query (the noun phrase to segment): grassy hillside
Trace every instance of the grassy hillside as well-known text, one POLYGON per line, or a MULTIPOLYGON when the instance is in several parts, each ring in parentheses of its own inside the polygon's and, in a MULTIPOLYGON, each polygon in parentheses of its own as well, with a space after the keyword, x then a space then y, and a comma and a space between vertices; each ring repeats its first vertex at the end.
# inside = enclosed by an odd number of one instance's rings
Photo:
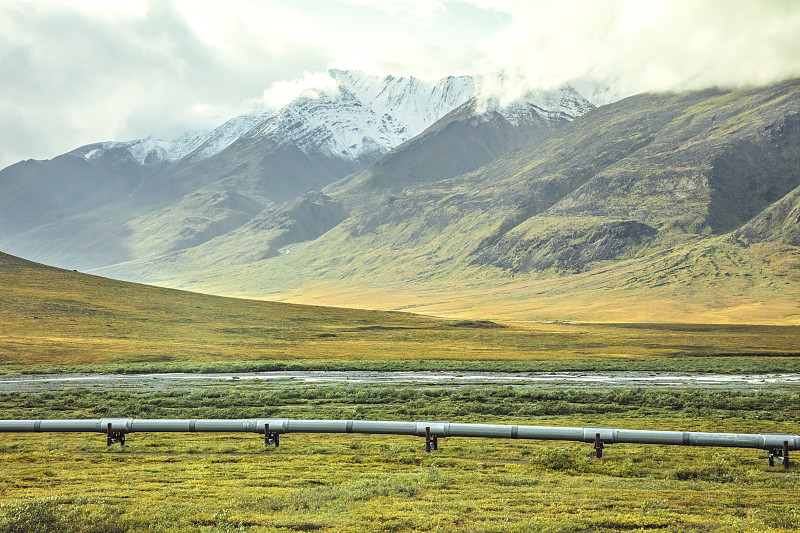
MULTIPOLYGON (((34 264, 5 254, 0 257, 0 372, 88 370, 114 371, 336 369, 418 369, 547 370, 624 369, 702 371, 797 371, 800 328, 793 326, 697 326, 658 324, 497 323, 483 320, 455 320, 403 313, 309 306, 218 297, 122 282, 34 264)), ((491 290, 482 295, 495 305, 491 290)))
MULTIPOLYGON (((469 237, 438 234, 424 241, 427 250, 382 247, 351 256, 341 246, 307 247, 273 260, 268 269, 263 263, 233 266, 210 272, 204 278, 179 284, 185 288, 238 296, 259 295, 267 299, 319 305, 332 305, 391 310, 401 310, 460 319, 484 318, 493 320, 676 323, 720 323, 800 325, 800 248, 770 241, 742 247, 731 236, 685 239, 670 247, 656 246, 643 247, 637 254, 601 261, 583 271, 564 273, 551 269, 535 273, 508 274, 447 259, 470 242, 469 237)), ((426 225, 426 220, 414 220, 401 227, 388 224, 355 238, 366 246, 380 240, 387 234, 411 236, 426 225)), ((335 230, 321 238, 329 243, 343 237, 335 230)), ((476 215, 469 223, 478 226, 490 217, 476 215)), ((578 238, 575 249, 588 250, 578 238)), ((561 251, 568 250, 562 240, 561 251)))

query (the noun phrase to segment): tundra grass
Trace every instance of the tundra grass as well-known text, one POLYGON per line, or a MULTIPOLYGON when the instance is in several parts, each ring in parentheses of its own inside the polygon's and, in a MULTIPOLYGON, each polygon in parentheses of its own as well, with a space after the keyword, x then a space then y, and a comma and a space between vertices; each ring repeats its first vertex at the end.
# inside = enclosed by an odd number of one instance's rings
MULTIPOLYGON (((282 438, 280 448, 265 448, 260 435, 170 434, 130 434, 127 447, 106 447, 104 435, 0 434, 0 531, 566 531, 799 531, 800 523, 796 494, 800 484, 798 468, 769 468, 764 451, 754 450, 628 445, 607 445, 602 459, 594 459, 591 444, 492 439, 442 438, 439 450, 426 455, 422 438, 396 436, 288 434, 282 438)), ((797 393, 706 392, 631 390, 585 393, 581 391, 543 391, 528 387, 488 387, 434 388, 325 386, 256 388, 238 386, 194 391, 189 394, 75 391, 3 396, 0 400, 16 416, 97 416, 114 414, 200 416, 225 408, 238 415, 258 417, 276 410, 289 417, 324 418, 360 415, 366 418, 411 420, 421 419, 564 426, 601 425, 641 429, 673 429, 744 432, 797 432, 799 418, 797 393)))
POLYGON ((470 319, 448 319, 404 313, 310 306, 227 298, 127 283, 41 266, 0 254, 0 372, 255 370, 306 369, 438 369, 537 370, 635 369, 730 372, 797 371, 800 366, 800 326, 766 325, 507 323, 470 319))

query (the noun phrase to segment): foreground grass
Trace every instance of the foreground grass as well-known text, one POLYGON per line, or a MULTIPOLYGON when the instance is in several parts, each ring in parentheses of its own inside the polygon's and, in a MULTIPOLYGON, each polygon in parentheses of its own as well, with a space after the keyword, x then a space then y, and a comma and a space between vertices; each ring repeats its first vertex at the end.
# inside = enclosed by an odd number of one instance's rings
MULTIPOLYGON (((627 445, 608 445, 601 460, 594 459, 592 445, 579 443, 443 438, 438 452, 426 455, 422 438, 357 435, 285 435, 279 449, 265 449, 260 435, 168 434, 132 434, 127 447, 105 447, 104 435, 4 434, 0 436, 0 531, 26 531, 23 526, 43 519, 65 531, 615 531, 654 529, 666 531, 798 531, 800 524, 796 494, 800 484, 800 470, 768 467, 764 451, 627 445)), ((315 418, 436 419, 563 426, 604 425, 637 429, 672 429, 745 432, 797 432, 800 415, 797 393, 698 392, 647 390, 623 390, 585 394, 581 391, 541 391, 525 387, 406 388, 402 387, 293 387, 241 386, 194 391, 190 394, 74 391, 2 396, 0 400, 13 417, 183 416, 281 416, 315 418)))
MULTIPOLYGON (((591 445, 471 439, 444 439, 439 452, 425 455, 421 438, 339 435, 286 435, 280 448, 265 450, 259 435, 131 435, 129 448, 106 448, 103 435, 1 434, 0 445, 0 531, 617 531, 655 529, 670 531, 800 531, 797 500, 798 470, 768 469, 765 451, 622 445, 609 446, 602 460, 594 460, 591 445)), ((129 284, 36 265, 0 254, 0 372, 106 371, 111 372, 313 369, 584 370, 663 370, 741 372, 798 371, 800 328, 791 326, 548 324, 509 324, 227 299, 129 284)), ((600 425, 642 429, 798 433, 800 398, 794 393, 616 390, 607 392, 543 391, 528 387, 462 387, 278 386, 249 382, 240 386, 175 392, 69 390, 40 394, 0 394, 1 418, 96 418, 107 416, 202 418, 263 417, 440 420, 573 426, 600 425)))
POLYGON ((735 372, 799 371, 800 365, 800 326, 736 325, 519 323, 503 324, 478 320, 452 320, 408 314, 295 305, 225 298, 126 283, 38 265, 0 253, 0 372, 129 371, 205 371, 308 369, 426 369, 547 370, 624 369, 735 372))

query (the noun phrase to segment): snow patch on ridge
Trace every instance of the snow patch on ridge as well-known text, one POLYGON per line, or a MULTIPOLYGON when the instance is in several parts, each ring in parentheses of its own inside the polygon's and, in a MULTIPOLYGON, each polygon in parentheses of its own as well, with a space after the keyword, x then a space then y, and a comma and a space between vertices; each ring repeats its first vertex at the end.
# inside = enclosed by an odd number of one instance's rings
POLYGON ((222 151, 270 114, 271 110, 256 110, 254 112, 236 117, 226 122, 213 130, 196 130, 190 131, 171 141, 162 140, 151 137, 124 142, 106 142, 90 145, 91 150, 85 154, 84 158, 91 161, 101 158, 108 151, 114 149, 124 149, 134 161, 143 166, 166 162, 174 163, 183 160, 191 162, 203 160, 222 151))
POLYGON ((411 77, 378 76, 356 71, 332 69, 315 77, 319 88, 306 88, 299 96, 278 110, 262 109, 233 118, 211 131, 201 130, 191 131, 171 141, 149 138, 125 142, 108 142, 82 147, 86 160, 98 159, 111 149, 122 149, 139 165, 200 161, 221 152, 239 139, 257 140, 266 138, 283 146, 292 145, 305 152, 369 163, 420 133, 450 112, 473 98, 478 98, 478 112, 495 111, 517 126, 537 116, 550 124, 574 119, 595 107, 569 84, 554 90, 529 91, 504 74, 496 76, 450 76, 434 82, 411 77))
POLYGON ((477 94, 476 78, 471 76, 449 77, 434 83, 411 77, 377 76, 355 71, 331 70, 327 72, 339 90, 305 90, 300 96, 266 119, 246 135, 252 138, 268 137, 283 145, 295 145, 307 153, 314 152, 368 163, 423 131, 442 117, 477 94))
POLYGON ((94 144, 89 146, 90 150, 83 155, 86 160, 97 160, 101 158, 108 152, 112 150, 121 150, 127 153, 127 156, 138 164, 143 166, 157 163, 166 160, 171 145, 169 142, 149 137, 147 138, 124 142, 106 142, 94 144))
POLYGON ((530 121, 533 112, 550 125, 556 125, 564 120, 571 121, 595 108, 593 104, 567 84, 556 91, 531 91, 509 104, 502 106, 495 98, 484 102, 485 107, 483 111, 496 111, 514 125, 519 126, 524 123, 530 121))

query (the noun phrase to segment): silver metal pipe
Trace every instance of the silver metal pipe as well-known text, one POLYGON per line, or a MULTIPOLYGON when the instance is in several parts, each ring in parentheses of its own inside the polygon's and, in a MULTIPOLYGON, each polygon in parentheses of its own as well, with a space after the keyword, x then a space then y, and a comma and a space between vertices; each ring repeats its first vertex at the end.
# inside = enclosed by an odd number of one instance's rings
POLYGON ((789 450, 800 450, 800 436, 789 434, 747 434, 635 430, 600 427, 559 427, 454 423, 439 421, 419 421, 413 422, 349 420, 292 420, 284 418, 229 419, 157 419, 104 418, 95 420, 0 420, 0 433, 13 432, 91 432, 106 433, 113 432, 124 434, 138 432, 247 432, 264 434, 267 427, 270 433, 345 433, 407 435, 411 436, 500 438, 575 441, 579 442, 626 443, 771 449, 782 448, 786 442, 789 450))

